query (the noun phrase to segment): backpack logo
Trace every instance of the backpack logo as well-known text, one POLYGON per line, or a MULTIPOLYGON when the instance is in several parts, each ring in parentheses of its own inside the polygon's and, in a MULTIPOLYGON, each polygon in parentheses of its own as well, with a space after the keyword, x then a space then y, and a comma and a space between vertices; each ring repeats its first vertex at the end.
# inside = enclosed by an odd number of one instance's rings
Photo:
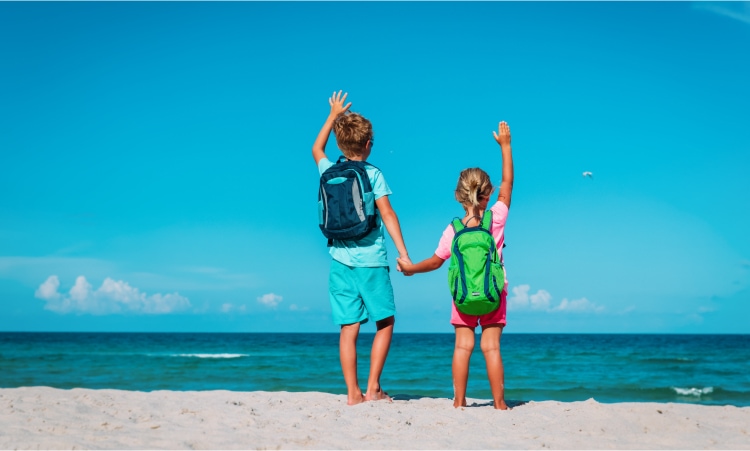
POLYGON ((490 227, 492 223, 492 211, 486 211, 480 225, 475 227, 465 227, 459 218, 455 218, 452 223, 455 233, 452 243, 450 263, 448 273, 448 282, 450 291, 457 309, 462 313, 474 315, 482 315, 495 311, 500 305, 500 297, 505 281, 505 273, 495 241, 490 232, 490 227))
POLYGON ((377 225, 374 196, 371 184, 365 168, 369 163, 361 161, 350 161, 341 156, 337 162, 321 174, 318 201, 319 226, 322 232, 329 240, 329 246, 332 239, 341 240, 357 240, 369 234, 377 225))

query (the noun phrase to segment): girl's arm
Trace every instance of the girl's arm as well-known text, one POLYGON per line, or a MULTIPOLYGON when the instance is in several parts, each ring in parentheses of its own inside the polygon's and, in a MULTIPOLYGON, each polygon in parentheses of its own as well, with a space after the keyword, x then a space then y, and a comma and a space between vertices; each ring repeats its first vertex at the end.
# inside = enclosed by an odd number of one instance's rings
POLYGON ((503 121, 499 123, 497 134, 493 130, 493 136, 500 146, 502 154, 502 179, 497 200, 505 203, 508 208, 510 207, 514 176, 511 145, 511 136, 509 127, 507 123, 503 121))
POLYGON ((401 258, 397 258, 401 270, 405 275, 409 275, 417 273, 423 273, 433 271, 441 267, 445 261, 441 258, 433 254, 433 256, 418 263, 412 264, 406 260, 402 260, 401 258))

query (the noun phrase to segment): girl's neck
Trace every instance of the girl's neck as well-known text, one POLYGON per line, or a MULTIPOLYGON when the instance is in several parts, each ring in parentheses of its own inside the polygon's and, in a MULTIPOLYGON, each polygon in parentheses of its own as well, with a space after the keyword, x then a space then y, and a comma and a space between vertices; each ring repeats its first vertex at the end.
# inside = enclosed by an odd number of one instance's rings
POLYGON ((479 207, 470 206, 468 207, 464 206, 466 212, 465 216, 463 220, 464 225, 468 227, 472 227, 480 224, 483 212, 479 207))

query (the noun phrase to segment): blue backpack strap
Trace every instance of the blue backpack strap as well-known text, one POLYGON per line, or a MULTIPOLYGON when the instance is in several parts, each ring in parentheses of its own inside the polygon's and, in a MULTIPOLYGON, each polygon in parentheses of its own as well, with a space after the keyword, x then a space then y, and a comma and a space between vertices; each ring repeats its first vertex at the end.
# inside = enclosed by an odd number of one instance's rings
POLYGON ((335 164, 337 164, 343 162, 349 162, 354 163, 360 165, 364 168, 366 166, 370 166, 374 168, 379 170, 380 169, 376 166, 366 161, 355 160, 351 160, 347 159, 344 155, 340 155, 342 156, 339 156, 335 164))
POLYGON ((366 161, 363 161, 364 164, 372 167, 378 170, 379 172, 380 170, 380 169, 374 165, 366 161))

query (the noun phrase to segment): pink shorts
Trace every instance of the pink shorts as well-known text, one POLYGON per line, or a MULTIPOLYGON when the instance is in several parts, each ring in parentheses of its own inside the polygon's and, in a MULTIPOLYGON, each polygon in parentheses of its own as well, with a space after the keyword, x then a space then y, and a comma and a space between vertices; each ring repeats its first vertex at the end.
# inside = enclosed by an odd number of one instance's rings
POLYGON ((499 325, 503 327, 506 325, 506 311, 507 305, 506 301, 507 295, 507 282, 501 295, 500 305, 498 309, 490 313, 479 316, 464 314, 457 310, 455 303, 451 302, 452 306, 451 324, 455 326, 465 326, 474 329, 479 324, 483 327, 491 325, 499 325))

